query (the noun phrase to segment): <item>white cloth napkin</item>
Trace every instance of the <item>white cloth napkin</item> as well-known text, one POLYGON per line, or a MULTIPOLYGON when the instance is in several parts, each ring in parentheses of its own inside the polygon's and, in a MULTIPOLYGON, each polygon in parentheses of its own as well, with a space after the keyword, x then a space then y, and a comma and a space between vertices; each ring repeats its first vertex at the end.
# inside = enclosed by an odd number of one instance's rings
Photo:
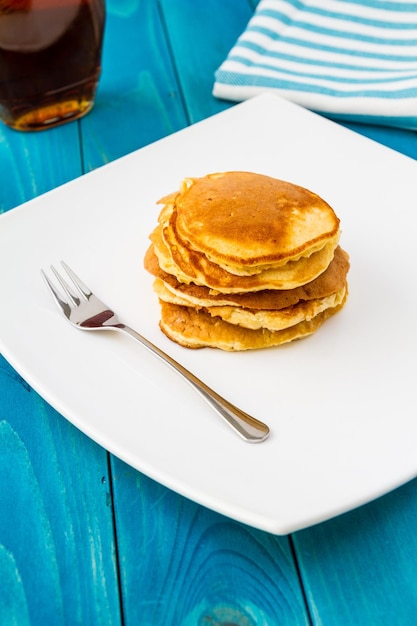
POLYGON ((405 0, 261 0, 247 27, 215 74, 213 94, 219 98, 236 101, 244 100, 264 91, 272 91, 300 105, 335 118, 413 129, 417 129, 417 2, 405 0))

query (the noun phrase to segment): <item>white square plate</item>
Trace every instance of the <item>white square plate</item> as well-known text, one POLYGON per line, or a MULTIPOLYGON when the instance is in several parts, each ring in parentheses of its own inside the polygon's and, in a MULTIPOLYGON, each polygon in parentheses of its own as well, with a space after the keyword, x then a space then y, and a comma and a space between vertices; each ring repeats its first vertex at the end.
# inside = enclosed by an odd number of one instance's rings
POLYGON ((415 312, 417 305, 414 214, 417 194, 417 162, 274 96, 264 94, 151 145, 20 206, 0 217, 0 345, 5 357, 40 394, 77 427, 127 463, 187 497, 235 519, 277 534, 291 532, 331 517, 373 499, 417 475, 417 426, 415 396, 417 340, 415 312), (342 221, 342 246, 350 253, 349 298, 346 307, 311 337, 271 350, 229 353, 210 349, 188 350, 170 342, 158 329, 159 308, 150 277, 143 268, 143 257, 160 209, 155 201, 177 188, 182 178, 229 170, 250 170, 285 179, 313 190, 331 204, 342 221), (101 298, 116 309, 121 318, 238 406, 271 425, 271 436, 264 444, 245 444, 174 372, 127 337, 117 334, 87 333, 74 330, 59 313, 43 283, 39 270, 63 258, 101 298))

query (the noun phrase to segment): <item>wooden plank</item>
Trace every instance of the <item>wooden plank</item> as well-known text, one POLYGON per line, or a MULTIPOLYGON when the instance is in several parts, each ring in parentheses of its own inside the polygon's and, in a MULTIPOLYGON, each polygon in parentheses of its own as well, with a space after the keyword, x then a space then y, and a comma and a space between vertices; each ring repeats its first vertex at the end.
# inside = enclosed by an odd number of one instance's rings
MULTIPOLYGON (((132 623, 181 624, 234 622, 296 624, 308 623, 288 538, 277 538, 242 526, 195 505, 150 480, 113 458, 112 459, 121 574, 126 621, 132 623)), ((217 3, 185 3, 164 0, 161 4, 189 121, 197 121, 229 105, 211 97, 212 73, 244 26, 249 13, 242 3, 223 6, 220 21, 217 3), (240 16, 238 22, 230 18, 230 10, 240 16)), ((123 139, 134 127, 129 148, 124 144, 114 152, 110 130, 105 115, 90 132, 88 127, 92 117, 83 122, 86 147, 91 134, 91 144, 86 150, 86 162, 90 168, 124 153, 185 124, 186 118, 176 117, 178 123, 172 125, 159 117, 159 110, 167 95, 165 91, 154 88, 148 109, 141 96, 136 103, 141 112, 140 120, 124 100, 115 105, 124 115, 112 120, 123 139), (95 153, 92 147, 98 136, 101 143, 95 153)), ((305 560, 301 560, 313 614, 319 623, 322 615, 334 624, 343 623, 338 617, 339 603, 334 601, 333 610, 326 614, 329 594, 344 600, 337 583, 330 578, 323 582, 323 588, 311 584, 311 579, 320 564, 321 555, 317 554, 316 569, 305 560)), ((141 10, 151 18, 155 40, 160 40, 157 15, 143 2, 141 7, 132 4, 132 14, 138 18, 141 10)), ((172 80, 169 84, 177 104, 180 100, 178 86, 172 80)), ((152 71, 152 84, 159 84, 157 62, 152 71)), ((139 34, 140 26, 132 18, 131 27, 139 34)), ((131 77, 129 71, 123 80, 126 86, 130 84, 131 77)), ((363 613, 362 606, 356 617, 359 624, 363 613)), ((153 89, 141 89, 138 93, 149 94, 153 89)), ((373 619, 375 614, 368 610, 367 617, 373 619)), ((134 44, 131 48, 133 57, 137 54, 134 44)), ((116 99, 107 92, 106 100, 116 99)))
MULTIPOLYGON (((50 409, 3 360, 1 371, 2 405, 2 448, 1 500, 7 510, 12 507, 12 517, 3 516, 0 525, 2 587, 0 622, 30 623, 117 623, 120 621, 106 453, 50 409), (30 512, 30 516, 22 516, 22 509, 30 512)), ((183 614, 194 625, 194 617, 241 623, 242 619, 279 616, 281 624, 307 624, 303 601, 287 540, 277 540, 229 521, 181 498, 114 459, 114 500, 118 518, 119 555, 125 596, 124 609, 127 623, 146 623, 144 616, 151 615, 148 624, 171 623, 158 617, 183 614), (187 570, 204 573, 206 560, 213 561, 206 578, 197 580, 187 570), (155 521, 163 533, 155 535, 157 543, 151 544, 148 532, 154 533, 155 521), (180 569, 182 568, 182 593, 174 594, 180 569), (160 543, 165 541, 159 563, 152 558, 160 543), (137 520, 133 502, 144 508, 137 520), (148 573, 159 577, 156 586, 148 573), (163 500, 168 506, 162 508, 155 505, 163 500), (182 545, 177 547, 178 536, 182 536, 182 545)), ((116 39, 126 45, 119 29, 125 28, 132 38, 149 19, 154 37, 154 55, 143 80, 145 86, 136 93, 124 90, 130 80, 138 45, 125 47, 134 51, 116 91, 109 90, 116 65, 103 74, 102 100, 98 100, 92 113, 81 122, 48 133, 13 137, 13 149, 21 161, 29 144, 27 163, 33 171, 33 182, 29 176, 21 175, 23 200, 40 192, 34 181, 41 180, 44 190, 56 183, 56 158, 80 126, 83 139, 83 156, 87 170, 184 126, 187 122, 175 80, 162 45, 163 31, 152 1, 120 6, 109 1, 109 33, 114 32, 105 54, 111 55, 116 39), (41 168, 50 157, 51 174, 41 168)), ((80 166, 79 154, 72 147, 67 160, 80 166)), ((66 175, 72 177, 76 171, 70 168, 66 175)))
POLYGON ((417 479, 376 501, 328 522, 295 534, 294 541, 307 596, 316 625, 325 626, 345 626, 393 624, 400 626, 414 626, 417 613, 417 539, 416 530, 417 508, 417 479))
MULTIPOLYGON (((116 624, 121 623, 111 490, 107 453, 73 427, 40 398, 2 358, 0 364, 0 500, 2 507, 0 518, 0 624, 11 624, 116 624)), ((37 133, 20 133, 0 126, 0 213, 83 174, 80 142, 80 122, 74 122, 61 127, 37 133)))
POLYGON ((0 382, 1 394, 0 417, 0 580, 0 624, 18 624, 22 626, 37 624, 100 624, 104 626, 120 624, 120 614, 107 457, 107 453, 74 428, 37 395, 11 367, 0 356, 0 382))
POLYGON ((183 128, 188 122, 183 107, 159 14, 157 2, 133 0, 128 3, 121 3, 116 0, 106 2, 108 15, 103 52, 103 68, 94 113, 84 118, 81 123, 85 167, 87 171, 111 161, 183 128))
POLYGON ((116 525, 118 532, 120 566, 126 623, 172 626, 187 626, 221 624, 300 626, 309 624, 297 573, 293 561, 288 537, 276 537, 230 520, 177 495, 173 492, 145 477, 117 459, 113 459, 113 478, 117 494, 116 525))
MULTIPOLYGON (((120 572, 123 594, 123 611, 126 623, 139 624, 189 625, 209 623, 254 623, 307 624, 308 621, 288 538, 279 539, 243 526, 196 505, 149 479, 112 457, 114 505, 115 509, 120 572)), ((82 121, 85 161, 89 167, 94 167, 129 149, 134 149, 149 141, 149 133, 166 134, 188 123, 176 81, 174 69, 161 42, 166 28, 173 33, 181 20, 189 25, 187 32, 198 38, 198 33, 194 33, 196 13, 205 3, 170 4, 176 18, 162 24, 153 1, 136 1, 129 5, 129 23, 127 27, 127 6, 117 6, 117 14, 124 17, 125 39, 132 40, 132 47, 126 46, 124 53, 128 59, 117 90, 112 91, 103 74, 102 96, 107 102, 106 107, 98 101, 95 115, 82 121), (144 104, 143 91, 132 92, 128 85, 134 84, 142 63, 140 41, 147 50, 146 61, 147 71, 157 89, 148 90, 148 105, 144 104), (153 40, 142 29, 147 20, 153 40), (124 117, 114 115, 118 108, 124 111, 124 117), (120 98, 120 91, 124 91, 127 102, 120 98), (180 9, 186 10, 186 18, 180 9)), ((233 5, 239 17, 238 28, 234 27, 234 20, 229 16, 229 26, 236 32, 241 26, 242 4, 245 17, 250 14, 249 4, 235 2, 222 7, 228 16, 233 5)), ((191 120, 208 111, 201 109, 197 112, 198 103, 206 101, 206 91, 194 92, 195 102, 187 111, 191 120)), ((109 11, 116 16, 116 4, 109 2, 109 11)), ((111 57, 111 45, 108 39, 107 58, 111 57)), ((207 43, 211 34, 209 25, 205 35, 207 43)), ((189 84, 185 96, 189 97, 189 90, 196 88, 189 84)), ((182 59, 188 68, 188 55, 182 59)), ((113 62, 121 56, 115 51, 113 62)), ((114 29, 124 26, 116 21, 114 29)), ((205 58, 211 59, 205 48, 205 58)), ((187 48, 179 54, 188 54, 187 48)))
POLYGON ((34 133, 23 133, 12 130, 0 124, 0 214, 20 204, 52 189, 78 176, 82 173, 80 161, 80 148, 77 121, 58 128, 34 133), (56 157, 62 153, 62 158, 56 157))
MULTIPOLYGON (((416 608, 416 587, 408 582, 416 579, 415 559, 410 562, 406 548, 415 517, 415 496, 410 495, 402 513, 402 524, 397 516, 386 528, 379 518, 386 507, 390 512, 396 497, 402 498, 406 490, 415 491, 417 483, 413 483, 397 494, 393 494, 375 504, 333 521, 296 535, 296 552, 300 560, 311 612, 316 623, 330 626, 356 624, 378 625, 384 623, 411 624, 415 622, 416 608), (406 600, 398 611, 397 599, 404 596, 406 600), (403 556, 395 565, 391 562, 399 552, 403 556), (351 533, 352 520, 356 520, 357 533, 351 533), (393 547, 386 552, 387 541, 393 547), (378 510, 377 521, 373 517, 378 510), (383 553, 384 561, 378 558, 383 553)), ((181 29, 181 3, 164 0, 165 20, 170 23, 169 29, 177 70, 181 78, 190 117, 196 120, 217 111, 210 96, 211 82, 207 77, 227 51, 224 47, 214 62, 212 56, 204 61, 205 83, 196 84, 199 75, 199 52, 208 49, 210 41, 204 41, 205 28, 213 37, 213 16, 218 14, 207 9, 200 21, 204 26, 198 27, 197 7, 193 18, 196 28, 189 47, 196 50, 189 63, 185 53, 185 41, 189 40, 186 23, 181 29), (200 97, 203 90, 206 97, 200 97)), ((413 157, 417 157, 417 135, 411 131, 345 122, 345 126, 413 157)), ((414 538, 411 543, 413 555, 417 551, 414 538)), ((221 37, 215 37, 216 44, 221 37)))
MULTIPOLYGON (((119 624, 115 547, 112 540, 110 484, 105 452, 67 423, 30 390, 5 362, 1 362, 0 501, 5 504, 0 517, 0 623, 74 623, 119 624)), ((161 2, 165 28, 169 30, 176 68, 169 61, 155 2, 134 0, 126 4, 109 0, 108 45, 105 49, 103 79, 95 109, 83 121, 37 135, 18 135, 6 129, 0 135, 0 201, 4 210, 81 173, 78 138, 78 127, 83 136, 85 169, 91 169, 227 106, 212 98, 209 74, 230 48, 243 25, 242 10, 249 17, 249 4, 241 0, 202 3, 168 0, 161 2), (190 44, 200 45, 202 64, 197 65, 198 57, 188 58, 190 44), (67 159, 55 159, 68 148, 67 159), (143 28, 147 19, 152 25, 150 32, 143 28), (181 89, 176 82, 176 71, 181 81, 181 89), (189 33, 188 44, 180 39, 189 33)), ((187 625, 216 623, 263 624, 309 624, 288 538, 278 538, 240 525, 190 502, 139 474, 116 459, 112 460, 120 562, 126 623, 187 625)), ((400 502, 383 499, 377 510, 367 507, 295 536, 295 544, 315 623, 332 624, 354 624, 349 612, 359 597, 355 615, 357 624, 385 624, 380 607, 386 608, 389 623, 406 624, 416 607, 414 593, 415 569, 412 562, 414 553, 415 482, 400 502), (403 607, 383 599, 396 596, 406 598, 403 607), (377 584, 375 591, 369 589, 375 567, 377 584), (395 520, 393 509, 403 513, 395 520)))
POLYGON ((231 102, 221 101, 212 95, 215 71, 224 59, 240 34, 245 28, 253 12, 253 7, 248 0, 230 0, 224 3, 217 0, 207 0, 203 2, 196 2, 192 0, 160 0, 161 7, 179 81, 190 122, 193 123, 219 112, 231 106, 231 102))
POLYGON ((405 129, 393 128, 343 121, 340 124, 354 131, 406 155, 417 160, 417 132, 405 129))

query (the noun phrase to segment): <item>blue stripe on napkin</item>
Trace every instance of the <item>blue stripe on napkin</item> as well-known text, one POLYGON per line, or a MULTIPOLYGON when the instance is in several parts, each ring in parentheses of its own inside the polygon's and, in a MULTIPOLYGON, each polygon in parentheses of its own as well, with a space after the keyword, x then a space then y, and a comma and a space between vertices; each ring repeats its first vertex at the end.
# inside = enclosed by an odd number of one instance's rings
POLYGON ((417 129, 417 2, 405 1, 399 2, 379 0, 261 0, 246 29, 215 74, 214 96, 239 102, 264 91, 272 91, 303 106, 341 119, 354 120, 417 129))

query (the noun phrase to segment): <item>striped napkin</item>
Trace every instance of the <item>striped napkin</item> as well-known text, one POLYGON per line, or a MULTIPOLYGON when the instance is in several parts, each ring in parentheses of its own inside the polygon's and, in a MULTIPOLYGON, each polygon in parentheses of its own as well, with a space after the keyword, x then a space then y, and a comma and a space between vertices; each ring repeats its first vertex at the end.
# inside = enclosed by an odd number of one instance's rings
POLYGON ((404 0, 261 0, 246 29, 216 73, 213 94, 222 99, 241 101, 265 91, 272 91, 302 106, 337 119, 353 120, 417 130, 417 2, 404 0))

